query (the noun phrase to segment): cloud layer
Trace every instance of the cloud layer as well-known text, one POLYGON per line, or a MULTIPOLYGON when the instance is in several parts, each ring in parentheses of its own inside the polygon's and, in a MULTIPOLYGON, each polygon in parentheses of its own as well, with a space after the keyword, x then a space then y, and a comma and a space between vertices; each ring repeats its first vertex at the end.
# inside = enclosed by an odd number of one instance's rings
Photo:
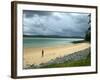
POLYGON ((24 10, 23 13, 23 27, 24 35, 52 35, 67 36, 78 36, 83 37, 89 26, 88 21, 89 23, 89 19, 88 15, 90 14, 86 13, 79 13, 65 12, 67 13, 62 12, 58 12, 42 11, 36 11, 24 10))

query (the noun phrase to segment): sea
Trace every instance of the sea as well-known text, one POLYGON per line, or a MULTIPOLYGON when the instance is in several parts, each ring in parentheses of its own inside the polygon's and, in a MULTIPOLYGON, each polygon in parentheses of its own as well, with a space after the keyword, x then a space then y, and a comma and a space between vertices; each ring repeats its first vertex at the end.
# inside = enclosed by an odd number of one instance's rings
POLYGON ((64 45, 75 44, 71 42, 76 41, 80 41, 85 39, 79 38, 40 38, 28 37, 24 37, 23 40, 23 44, 24 48, 36 48, 47 47, 51 47, 64 45))

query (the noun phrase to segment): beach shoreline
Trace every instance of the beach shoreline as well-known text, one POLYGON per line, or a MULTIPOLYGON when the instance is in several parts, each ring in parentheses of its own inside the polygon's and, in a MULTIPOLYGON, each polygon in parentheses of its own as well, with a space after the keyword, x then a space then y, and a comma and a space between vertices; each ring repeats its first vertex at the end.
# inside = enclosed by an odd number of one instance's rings
POLYGON ((24 68, 29 65, 36 64, 34 65, 38 65, 42 63, 47 63, 49 61, 58 57, 62 57, 66 55, 72 54, 79 51, 83 50, 90 47, 90 44, 85 42, 84 43, 80 43, 67 45, 59 46, 55 47, 51 47, 37 48, 24 48, 24 68))

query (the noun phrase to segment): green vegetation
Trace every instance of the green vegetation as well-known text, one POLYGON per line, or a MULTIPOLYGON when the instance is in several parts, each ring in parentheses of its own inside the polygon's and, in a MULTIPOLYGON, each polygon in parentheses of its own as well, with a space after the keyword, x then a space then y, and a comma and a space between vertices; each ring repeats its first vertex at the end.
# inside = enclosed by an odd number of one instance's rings
POLYGON ((85 39, 87 41, 91 42, 91 32, 89 30, 86 34, 85 39))
POLYGON ((90 54, 85 58, 87 59, 82 59, 75 61, 69 61, 62 63, 56 64, 52 64, 45 66, 41 67, 44 68, 48 68, 61 67, 75 67, 79 66, 77 67, 82 66, 90 66, 91 64, 91 59, 90 54))
POLYGON ((83 40, 80 40, 82 41, 75 41, 71 42, 75 44, 76 43, 82 43, 87 41, 83 40))
POLYGON ((89 19, 89 23, 88 21, 89 27, 86 33, 85 37, 85 41, 91 42, 91 15, 90 14, 88 15, 89 19))

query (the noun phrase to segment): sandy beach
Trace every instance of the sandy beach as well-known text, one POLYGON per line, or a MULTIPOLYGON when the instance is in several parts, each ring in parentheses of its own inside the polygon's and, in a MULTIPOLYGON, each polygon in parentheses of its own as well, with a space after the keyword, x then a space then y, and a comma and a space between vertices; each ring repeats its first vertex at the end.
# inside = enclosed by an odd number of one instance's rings
POLYGON ((43 63, 45 63, 51 60, 52 59, 54 59, 58 57, 62 57, 66 55, 73 54, 75 52, 77 52, 85 49, 90 47, 90 44, 88 43, 77 43, 77 44, 63 45, 64 46, 51 47, 37 48, 24 48, 24 67, 28 65, 32 65, 33 64, 37 65, 43 63), (42 56, 42 49, 44 52, 42 56))

